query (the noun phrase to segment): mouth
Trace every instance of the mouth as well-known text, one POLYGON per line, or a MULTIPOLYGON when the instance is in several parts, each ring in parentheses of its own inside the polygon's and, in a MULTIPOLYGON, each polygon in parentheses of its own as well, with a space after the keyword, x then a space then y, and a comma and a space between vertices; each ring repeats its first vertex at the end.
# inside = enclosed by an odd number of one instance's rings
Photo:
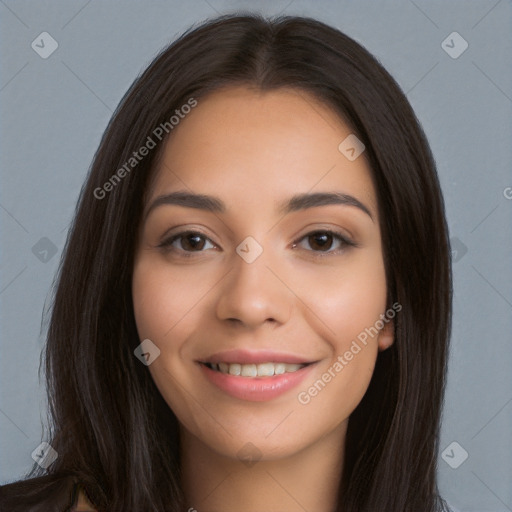
POLYGON ((251 352, 243 351, 228 351, 197 362, 208 382, 224 393, 238 399, 249 401, 267 401, 276 398, 297 386, 312 370, 318 361, 307 361, 303 358, 290 354, 280 354, 268 351, 251 352))

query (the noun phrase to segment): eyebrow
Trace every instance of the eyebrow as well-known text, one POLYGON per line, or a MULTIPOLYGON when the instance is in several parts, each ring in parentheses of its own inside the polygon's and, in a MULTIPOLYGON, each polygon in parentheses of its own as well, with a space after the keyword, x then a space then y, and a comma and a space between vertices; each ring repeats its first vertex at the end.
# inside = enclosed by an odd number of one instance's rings
MULTIPOLYGON (((330 205, 342 205, 355 207, 362 211, 374 220, 369 208, 356 198, 351 195, 339 192, 319 192, 317 193, 304 193, 295 195, 278 206, 278 212, 284 215, 289 213, 316 207, 330 205)), ((185 191, 178 191, 159 196, 150 204, 145 215, 146 218, 154 209, 163 205, 176 205, 184 207, 193 208, 215 213, 225 213, 227 208, 224 202, 218 198, 209 195, 192 193, 185 191)))

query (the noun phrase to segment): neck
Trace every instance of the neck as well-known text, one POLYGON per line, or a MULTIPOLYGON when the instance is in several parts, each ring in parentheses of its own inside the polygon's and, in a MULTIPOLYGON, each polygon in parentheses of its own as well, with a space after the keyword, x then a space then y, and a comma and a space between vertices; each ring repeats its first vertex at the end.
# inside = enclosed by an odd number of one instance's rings
POLYGON ((325 436, 306 448, 285 458, 270 460, 264 458, 251 462, 243 461, 222 455, 214 451, 183 428, 181 437, 182 471, 186 509, 202 512, 260 512, 264 510, 268 512, 304 512, 304 510, 314 510, 318 512, 333 512, 336 508, 340 480, 341 480, 347 422, 343 422, 339 428, 325 436))

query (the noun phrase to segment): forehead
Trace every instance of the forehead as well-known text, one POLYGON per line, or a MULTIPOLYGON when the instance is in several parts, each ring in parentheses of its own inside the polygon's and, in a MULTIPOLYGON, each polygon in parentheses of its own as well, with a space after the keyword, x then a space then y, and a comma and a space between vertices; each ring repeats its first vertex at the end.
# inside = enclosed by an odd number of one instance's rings
POLYGON ((277 204, 294 194, 334 190, 353 195, 364 201, 376 215, 376 200, 371 171, 363 154, 351 162, 339 149, 339 144, 353 132, 336 113, 307 92, 287 89, 264 92, 244 87, 231 87, 211 94, 199 100, 197 105, 173 130, 164 148, 150 192, 150 198, 179 189, 187 188, 193 192, 220 196, 229 208, 241 204, 261 209, 267 202, 277 204))

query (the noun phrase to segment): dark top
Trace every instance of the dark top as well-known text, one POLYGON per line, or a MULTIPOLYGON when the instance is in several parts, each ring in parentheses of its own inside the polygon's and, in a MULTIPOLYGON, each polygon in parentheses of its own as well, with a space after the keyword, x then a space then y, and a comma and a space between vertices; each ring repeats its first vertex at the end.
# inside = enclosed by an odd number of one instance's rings
MULTIPOLYGON (((74 476, 61 474, 57 476, 51 475, 23 480, 0 486, 0 512, 98 512, 87 496, 83 487, 74 476)), ((459 512, 446 503, 448 512, 459 512)))
POLYGON ((55 477, 50 475, 18 481, 0 486, 0 512, 76 512, 95 511, 95 509, 87 498, 82 485, 72 476, 61 476, 55 477))

